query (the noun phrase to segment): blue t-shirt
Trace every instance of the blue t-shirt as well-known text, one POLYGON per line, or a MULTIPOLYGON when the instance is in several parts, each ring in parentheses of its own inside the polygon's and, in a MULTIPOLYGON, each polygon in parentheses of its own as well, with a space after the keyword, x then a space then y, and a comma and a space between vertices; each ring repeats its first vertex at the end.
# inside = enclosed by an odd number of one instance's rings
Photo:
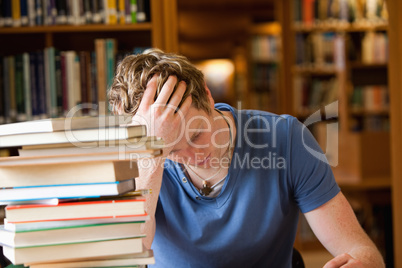
POLYGON ((152 247, 154 251, 156 264, 152 267, 255 267, 291 267, 291 256, 297 228, 299 211, 308 212, 322 205, 334 197, 340 190, 336 183, 329 165, 312 155, 306 148, 321 152, 320 148, 308 130, 296 119, 288 115, 281 116, 266 112, 251 110, 237 110, 225 104, 217 104, 216 108, 220 110, 231 111, 235 120, 237 131, 234 153, 227 177, 219 195, 215 198, 201 196, 197 190, 186 177, 179 164, 166 159, 162 183, 156 213, 156 232, 152 247))

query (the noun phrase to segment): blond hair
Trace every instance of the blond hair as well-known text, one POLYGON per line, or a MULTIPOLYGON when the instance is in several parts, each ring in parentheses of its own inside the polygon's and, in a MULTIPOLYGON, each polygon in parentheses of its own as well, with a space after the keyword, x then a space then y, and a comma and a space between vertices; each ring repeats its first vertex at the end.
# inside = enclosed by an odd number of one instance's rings
POLYGON ((169 76, 176 75, 178 82, 182 81, 186 81, 186 89, 179 107, 190 93, 191 94, 193 107, 204 110, 209 114, 211 113, 210 105, 205 87, 204 77, 203 73, 199 70, 184 56, 169 53, 165 53, 158 49, 148 49, 141 54, 126 56, 118 65, 112 85, 108 92, 108 97, 110 108, 114 114, 118 114, 135 115, 137 111, 148 83, 155 74, 158 75, 157 80, 157 90, 155 98, 156 99, 169 76))

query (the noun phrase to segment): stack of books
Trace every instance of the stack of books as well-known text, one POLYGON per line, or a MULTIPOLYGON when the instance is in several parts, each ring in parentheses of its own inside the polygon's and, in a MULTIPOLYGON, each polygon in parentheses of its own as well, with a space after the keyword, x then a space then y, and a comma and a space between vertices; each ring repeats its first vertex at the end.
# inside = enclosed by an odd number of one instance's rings
POLYGON ((124 117, 102 116, 100 117, 79 117, 67 119, 50 119, 4 125, 0 126, 0 147, 9 147, 18 146, 20 155, 0 158, 0 204, 5 205, 5 215, 4 224, 0 228, 0 242, 3 247, 3 255, 15 265, 21 264, 31 267, 134 267, 154 263, 153 252, 143 249, 142 242, 144 235, 141 231, 141 226, 148 218, 144 206, 146 195, 149 189, 135 189, 135 178, 139 177, 137 159, 143 157, 155 157, 162 153, 163 141, 154 137, 146 137, 146 126, 126 124, 124 117))

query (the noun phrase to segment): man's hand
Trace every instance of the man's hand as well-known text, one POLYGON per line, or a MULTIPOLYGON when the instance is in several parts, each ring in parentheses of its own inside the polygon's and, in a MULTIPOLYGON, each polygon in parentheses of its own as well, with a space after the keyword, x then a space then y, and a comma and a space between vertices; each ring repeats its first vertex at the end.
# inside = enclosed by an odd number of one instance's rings
POLYGON ((355 259, 351 256, 350 255, 345 253, 338 256, 327 262, 323 268, 341 268, 339 267, 346 268, 363 268, 365 267, 361 261, 355 259))
POLYGON ((180 138, 181 133, 184 133, 184 118, 190 107, 192 102, 191 95, 185 99, 179 110, 178 108, 186 89, 186 84, 184 81, 180 81, 175 92, 173 92, 178 79, 174 76, 170 76, 163 86, 161 91, 156 100, 154 100, 157 88, 157 76, 155 75, 149 82, 145 91, 137 112, 132 121, 147 125, 147 131, 149 136, 155 136, 160 137, 164 140, 165 146, 163 152, 163 156, 167 156, 171 151, 175 143, 177 143, 180 138))

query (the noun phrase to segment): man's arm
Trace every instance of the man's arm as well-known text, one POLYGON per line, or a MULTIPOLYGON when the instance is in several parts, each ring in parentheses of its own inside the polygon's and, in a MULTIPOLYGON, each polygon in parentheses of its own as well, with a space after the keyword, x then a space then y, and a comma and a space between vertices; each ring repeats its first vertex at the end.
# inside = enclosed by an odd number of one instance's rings
POLYGON ((312 211, 305 213, 305 216, 314 233, 320 241, 332 255, 336 257, 328 262, 323 268, 351 267, 369 267, 378 268, 385 267, 382 256, 373 243, 361 227, 350 205, 342 193, 339 193, 332 199, 325 204, 312 211))
POLYGON ((185 81, 180 82, 175 92, 173 92, 178 79, 174 76, 170 76, 163 86, 161 91, 156 100, 154 100, 157 88, 157 78, 155 75, 149 82, 145 91, 137 112, 133 118, 133 122, 147 125, 147 131, 149 136, 154 136, 161 137, 164 141, 163 156, 152 159, 141 159, 138 161, 139 173, 139 178, 136 179, 136 189, 151 189, 152 193, 147 196, 145 205, 145 209, 151 219, 145 223, 143 227, 143 231, 147 237, 143 240, 145 248, 150 248, 154 237, 156 224, 155 219, 155 213, 162 181, 164 161, 171 151, 176 140, 180 133, 183 116, 186 114, 192 103, 191 95, 184 101, 180 108, 178 107, 183 97, 186 87, 185 81))

